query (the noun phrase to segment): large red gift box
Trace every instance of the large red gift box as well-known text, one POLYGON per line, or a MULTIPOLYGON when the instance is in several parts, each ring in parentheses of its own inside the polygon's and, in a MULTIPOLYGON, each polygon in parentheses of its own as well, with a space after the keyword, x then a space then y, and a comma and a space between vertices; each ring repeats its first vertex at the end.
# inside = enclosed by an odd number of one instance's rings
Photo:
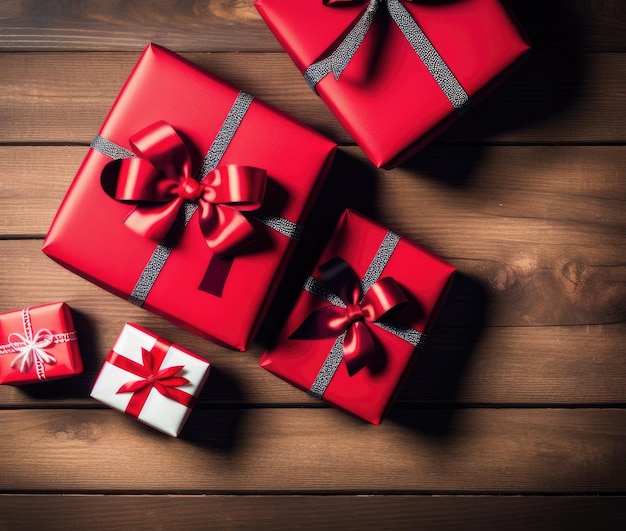
POLYGON ((0 314, 0 384, 24 384, 70 377, 79 374, 84 370, 78 344, 77 336, 70 309, 65 303, 59 302, 40 305, 0 314))
POLYGON ((388 168, 396 166, 423 147, 486 95, 529 49, 528 43, 499 0, 453 0, 441 2, 415 2, 408 0, 308 0, 255 0, 255 5, 269 27, 306 79, 365 153, 376 166, 388 168))
POLYGON ((172 52, 153 44, 146 48, 123 87, 84 160, 55 217, 42 249, 46 254, 70 270, 116 294, 216 343, 244 351, 257 331, 334 156, 336 144, 266 104, 242 92, 172 52))
POLYGON ((377 223, 351 210, 346 210, 323 252, 312 275, 308 279, 276 342, 265 351, 259 363, 262 367, 309 393, 374 424, 379 424, 393 402, 441 308, 456 269, 408 239, 399 236, 377 223))

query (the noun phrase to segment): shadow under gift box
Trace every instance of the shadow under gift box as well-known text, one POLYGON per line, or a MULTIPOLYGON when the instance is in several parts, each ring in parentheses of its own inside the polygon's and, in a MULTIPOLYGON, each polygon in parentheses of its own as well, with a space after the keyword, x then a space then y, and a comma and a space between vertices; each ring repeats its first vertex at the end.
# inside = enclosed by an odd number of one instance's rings
MULTIPOLYGON (((68 269, 104 288, 197 334, 224 346, 245 350, 258 329, 293 251, 296 240, 333 160, 336 144, 261 101, 254 99, 174 53, 151 43, 143 53, 120 92, 57 212, 43 246, 43 252, 68 269), (109 173, 118 171, 115 159, 134 157, 129 137, 159 121, 171 125, 189 150, 194 173, 227 164, 259 168, 266 170, 267 182, 264 197, 259 211, 243 213, 254 229, 255 240, 234 255, 220 258, 207 246, 198 222, 199 212, 195 211, 173 245, 170 238, 160 242, 136 234, 124 222, 138 206, 112 198, 102 185, 109 173)), ((184 207, 195 207, 195 203, 185 202, 184 207)))
POLYGON ((362 42, 353 34, 349 44, 333 61, 335 70, 357 48, 338 80, 326 64, 311 68, 328 58, 372 6, 367 0, 337 0, 333 2, 320 0, 255 0, 255 6, 283 48, 339 121, 376 167, 393 168, 424 147, 495 88, 529 51, 528 41, 499 0, 380 1, 369 25, 356 33, 364 36, 362 42))
MULTIPOLYGON (((262 367, 312 395, 374 424, 379 424, 394 401, 414 363, 418 352, 436 320, 451 284, 456 268, 405 237, 400 237, 379 224, 352 210, 346 210, 323 252, 310 279, 306 283, 275 344, 265 351, 260 361, 262 367), (346 315, 354 310, 348 301, 336 299, 337 294, 320 275, 320 266, 333 262, 339 257, 356 273, 366 298, 371 290, 382 294, 381 300, 390 299, 390 292, 385 293, 379 282, 391 278, 399 287, 407 301, 388 315, 383 315, 381 319, 365 323, 377 349, 368 363, 354 371, 349 371, 338 334, 330 335, 309 331, 302 333, 304 323, 316 312, 334 306, 347 308, 346 315)), ((331 318, 338 319, 341 313, 338 309, 331 318)), ((359 304, 366 304, 365 297, 359 304)))

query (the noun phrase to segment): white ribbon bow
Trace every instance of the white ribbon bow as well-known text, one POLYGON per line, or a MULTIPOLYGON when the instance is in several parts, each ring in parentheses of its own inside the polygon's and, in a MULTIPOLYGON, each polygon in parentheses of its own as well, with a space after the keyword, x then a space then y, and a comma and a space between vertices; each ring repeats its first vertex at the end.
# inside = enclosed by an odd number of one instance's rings
MULTIPOLYGON (((11 363, 11 367, 14 368, 19 364, 19 372, 26 373, 35 363, 39 368, 42 363, 52 364, 56 363, 56 358, 45 351, 44 348, 49 347, 54 341, 53 334, 47 329, 41 329, 32 337, 32 332, 29 328, 25 327, 24 331, 25 335, 15 332, 11 333, 8 337, 9 344, 18 353, 11 363)), ((38 370, 38 376, 40 371, 38 370)))
POLYGON ((43 381, 46 380, 45 364, 51 365, 56 363, 56 358, 44 350, 46 348, 61 340, 63 342, 75 339, 75 337, 54 335, 50 330, 43 328, 33 334, 32 326, 29 309, 27 308, 22 310, 22 319, 24 335, 17 332, 13 332, 8 335, 8 344, 0 346, 0 355, 17 353, 11 364, 11 368, 15 368, 19 365, 18 370, 22 373, 28 372, 34 363, 38 378, 43 381))

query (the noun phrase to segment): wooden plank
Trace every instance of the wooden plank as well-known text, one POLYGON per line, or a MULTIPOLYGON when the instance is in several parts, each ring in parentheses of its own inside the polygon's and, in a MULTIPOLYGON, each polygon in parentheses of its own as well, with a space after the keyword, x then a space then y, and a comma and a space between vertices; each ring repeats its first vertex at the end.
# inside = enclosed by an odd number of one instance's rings
MULTIPOLYGON (((497 228, 494 234, 484 233, 484 238, 499 246, 523 241, 534 246, 544 240, 535 233, 548 231, 563 243, 588 245, 580 231, 604 242, 624 243, 619 237, 626 222, 623 205, 626 198, 626 146, 543 147, 539 146, 450 146, 432 145, 409 165, 391 170, 375 170, 357 147, 341 148, 318 202, 319 207, 310 220, 311 231, 322 231, 347 206, 371 215, 448 256, 476 258, 473 241, 466 245, 467 236, 461 229, 469 224, 477 235, 486 224, 497 228), (372 194, 354 193, 364 188, 377 192, 372 194), (571 226, 576 226, 576 234, 571 234, 571 226)), ((0 215, 0 237, 43 237, 88 148, 84 146, 0 146, 0 158, 3 162, 3 171, 0 177, 3 205, 0 215)))
POLYGON ((382 426, 372 426, 331 409, 210 409, 195 409, 178 441, 161 434, 114 410, 76 410, 0 411, 0 444, 11 451, 0 454, 0 490, 9 493, 215 493, 320 493, 337 494, 426 493, 624 493, 626 469, 622 448, 626 427, 625 409, 507 409, 423 410, 395 412, 382 426))
MULTIPOLYGON (((614 325, 567 327, 490 327, 482 329, 458 329, 440 328, 431 334, 427 347, 421 352, 394 406, 394 410, 433 405, 450 406, 510 404, 539 406, 622 405, 626 402, 626 367, 623 360, 623 344, 626 337, 626 324, 614 325)), ((297 405, 315 408, 327 406, 257 366, 263 345, 257 342, 247 353, 238 353, 213 345, 122 301, 111 305, 104 297, 91 302, 71 300, 85 366, 84 374, 73 378, 26 386, 0 386, 0 408, 20 408, 101 407, 88 396, 107 354, 126 320, 137 322, 205 357, 213 364, 211 375, 199 399, 201 407, 230 406, 274 406, 297 405)))
MULTIPOLYGON (((279 50, 277 42, 267 29, 254 8, 252 2, 234 2, 227 0, 214 0, 205 3, 189 0, 154 5, 149 2, 125 2, 87 3, 74 0, 60 4, 47 2, 34 5, 26 0, 13 0, 0 6, 0 50, 139 50, 149 39, 177 49, 221 51, 279 50)), ((538 0, 509 0, 507 3, 529 36, 536 49, 590 50, 597 51, 626 50, 623 29, 626 19, 619 3, 608 0, 569 0, 553 1, 547 4, 538 0)))
MULTIPOLYGON (((535 280, 529 276, 526 289, 516 285, 507 297, 486 291, 479 284, 459 275, 430 340, 399 397, 399 403, 462 403, 606 404, 626 402, 626 368, 622 357, 626 328, 623 324, 591 326, 587 323, 612 312, 624 299, 613 286, 613 296, 604 293, 616 282, 608 282, 606 287, 590 277, 589 296, 569 302, 582 320, 579 326, 546 326, 540 320, 537 326, 512 327, 507 323, 527 324, 527 308, 532 308, 539 289, 531 289, 535 280), (604 296, 607 308, 597 306, 604 296)), ((116 297, 63 269, 40 253, 40 240, 0 241, 0 285, 3 289, 0 312, 49 301, 64 300, 73 308, 86 372, 80 377, 26 388, 0 387, 0 404, 11 407, 45 407, 89 402, 88 393, 109 349, 126 321, 137 322, 204 356, 216 365, 201 402, 272 404, 296 403, 317 404, 303 393, 259 368, 257 364, 266 341, 272 337, 281 321, 274 316, 285 314, 289 297, 283 288, 258 340, 247 353, 238 353, 216 346, 116 297)), ((543 310, 548 317, 564 307, 566 292, 555 296, 543 310)))
MULTIPOLYGON (((432 145, 409 165, 391 170, 375 170, 356 147, 341 148, 318 202, 319 207, 311 220, 312 231, 324 230, 329 217, 333 219, 347 206, 371 215, 440 252, 459 257, 474 257, 473 244, 462 246, 467 236, 452 226, 477 223, 474 231, 485 225, 498 225, 498 245, 506 244, 507 238, 534 243, 541 241, 533 232, 533 223, 542 232, 549 229, 561 242, 587 244, 578 233, 584 231, 603 241, 623 243, 619 238, 626 220, 623 205, 626 195, 626 146, 581 146, 577 147, 549 146, 450 146, 432 145), (372 194, 354 193, 364 188, 377 192, 372 194), (576 225, 576 235, 569 235, 572 225, 576 225), (525 235, 524 223, 530 231, 525 235)), ((0 237, 43 237, 88 148, 84 146, 0 146, 0 158, 3 162, 3 171, 0 177, 3 205, 0 215, 0 237)))
MULTIPOLYGON (((626 55, 617 53, 602 54, 584 54, 573 58, 558 54, 535 54, 501 87, 469 116, 452 126, 440 141, 482 143, 622 143, 626 137, 626 95, 622 89, 626 82, 626 55)), ((4 74, 0 79, 2 127, 0 131, 0 143, 89 143, 99 128, 118 92, 137 59, 138 52, 126 53, 56 53, 0 54, 0 68, 4 74)), ((283 54, 233 53, 184 53, 186 57, 244 90, 273 104, 340 143, 352 143, 350 138, 320 99, 313 94, 289 59, 283 54)))
MULTIPOLYGON (((453 301, 443 322, 447 326, 482 325, 551 325, 609 323, 624 321, 624 278, 626 273, 622 250, 626 239, 623 210, 625 177, 622 169, 626 152, 623 147, 550 148, 530 147, 494 147, 483 151, 478 148, 456 148, 453 158, 445 148, 429 149, 422 168, 394 170, 388 173, 361 173, 363 159, 350 160, 354 150, 339 159, 309 225, 309 237, 282 292, 288 297, 301 286, 301 277, 309 269, 313 252, 322 244, 338 213, 347 206, 369 214, 399 233, 411 237, 458 267, 461 274, 453 292, 453 301), (470 163, 475 180, 467 187, 455 188, 433 177, 459 173, 470 163), (354 194, 365 185, 372 187, 376 194, 354 194)), ((5 237, 41 237, 47 228, 85 148, 52 148, 6 147, 7 158, 6 205, 2 213, 5 237), (32 154, 41 194, 32 194, 32 189, 22 184, 31 174, 28 156, 32 154)), ((6 285, 15 282, 14 278, 41 278, 44 286, 57 283, 57 272, 39 251, 40 241, 7 242, 3 242, 6 285)), ((69 295, 79 282, 67 275, 58 285, 69 295)), ((19 303, 30 288, 21 285, 14 303, 19 303)), ((288 300, 276 298, 284 306, 288 300)))
MULTIPOLYGON (((604 248, 604 252, 592 253, 593 248, 588 246, 594 262, 580 271, 571 271, 561 263, 545 267, 529 261, 519 264, 520 274, 512 273, 501 282, 490 286, 491 276, 489 246, 483 246, 484 258, 450 261, 459 268, 460 274, 456 280, 439 324, 448 327, 574 325, 607 324, 624 321, 626 310, 623 306, 625 268, 611 253, 618 253, 613 244, 604 248)), ((79 277, 70 274, 40 252, 40 240, 0 240, 2 270, 0 280, 5 290, 2 303, 5 308, 21 307, 41 299, 41 293, 46 293, 48 297, 84 301, 86 296, 102 299, 101 293, 79 277)), ((285 311, 302 284, 303 271, 292 270, 275 299, 276 312, 285 311)), ((561 247, 562 252, 571 252, 568 247, 561 247)), ((587 248, 577 247, 578 253, 587 248)), ((536 252, 541 253, 541 246, 536 252)))
POLYGON ((283 496, 155 495, 151 496, 19 495, 0 495, 0 508, 6 528, 15 531, 43 528, 49 531, 85 528, 87 521, 91 530, 162 529, 208 529, 233 530, 247 528, 258 530, 293 529, 332 529, 357 530, 403 529, 439 531, 456 529, 473 530, 495 529, 549 531, 560 529, 593 529, 616 530, 626 527, 626 500, 623 496, 609 497, 587 496, 414 496, 410 495, 364 496, 283 496))
POLYGON ((58 4, 46 2, 35 5, 26 0, 4 2, 0 10, 2 25, 0 29, 0 49, 12 51, 41 50, 141 50, 149 40, 177 49, 221 51, 280 50, 279 46, 259 16, 252 2, 236 2, 221 0, 202 3, 192 0, 155 4, 151 2, 92 2, 86 3, 75 0, 58 4))

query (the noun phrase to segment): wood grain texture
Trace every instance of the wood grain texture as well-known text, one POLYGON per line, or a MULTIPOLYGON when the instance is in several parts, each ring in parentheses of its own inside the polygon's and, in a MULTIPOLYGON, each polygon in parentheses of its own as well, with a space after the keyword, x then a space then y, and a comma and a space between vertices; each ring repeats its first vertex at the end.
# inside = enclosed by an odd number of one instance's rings
MULTIPOLYGON (((352 147, 340 155, 309 223, 309 245, 301 246, 303 255, 291 278, 297 280, 312 266, 310 246, 319 248, 340 211, 348 206, 367 213, 399 233, 412 238, 455 265, 461 275, 440 322, 449 327, 486 323, 500 326, 590 324, 622 322, 626 315, 626 269, 623 252, 626 241, 626 220, 624 215, 626 151, 623 147, 488 147, 433 147, 424 152, 420 165, 388 172, 368 170, 362 156, 352 147), (371 194, 354 194, 355 189, 371 188, 371 194)), ((82 147, 38 147, 11 146, 0 149, 7 161, 5 178, 1 180, 4 190, 3 237, 43 237, 86 149, 82 147), (22 185, 32 172, 40 176, 31 187, 22 185), (39 194, 32 194, 33 186, 39 189, 39 194)), ((57 272, 39 251, 40 241, 2 242, 7 279, 29 271, 24 283, 40 278, 44 286, 53 282, 57 272)), ((70 296, 76 279, 64 276, 69 284, 60 296, 70 296)), ((283 291, 288 297, 300 284, 288 283, 283 291)), ((15 292, 25 300, 29 284, 15 292)))
MULTIPOLYGON (((505 244, 507 227, 516 246, 520 236, 530 243, 541 238, 536 233, 524 235, 537 222, 540 233, 548 229, 564 243, 586 246, 586 242, 578 239, 581 231, 598 240, 620 244, 626 222, 624 207, 626 199, 626 146, 443 146, 435 145, 427 148, 409 164, 392 170, 378 170, 372 167, 357 147, 345 147, 341 149, 318 201, 320 205, 310 220, 311 231, 323 230, 325 223, 347 206, 364 211, 425 244, 437 246, 435 250, 448 256, 471 257, 471 246, 462 247, 467 223, 475 223, 477 228, 492 223, 503 236, 501 244, 505 244)), ((88 150, 88 146, 0 146, 2 169, 0 179, 3 207, 0 216, 0 238, 43 237, 88 150)))
MULTIPOLYGON (((127 2, 120 0, 105 2, 72 0, 63 2, 37 2, 33 0, 5 0, 0 7, 0 50, 16 51, 33 50, 140 50, 149 39, 168 47, 188 51, 279 51, 279 46, 255 10, 252 0, 186 0, 174 2, 127 2)), ((623 29, 626 19, 622 3, 614 0, 553 0, 548 3, 537 0, 508 0, 506 4, 528 34, 535 48, 565 50, 580 49, 596 51, 624 51, 623 29)))
MULTIPOLYGON (((397 409, 428 404, 461 405, 524 404, 547 405, 621 405, 626 403, 626 369, 621 346, 626 339, 626 324, 600 325, 521 327, 498 326, 488 322, 478 329, 472 326, 449 328, 443 320, 435 329, 412 370, 398 398, 397 409)), ((246 353, 235 352, 209 343, 80 279, 43 257, 9 255, 3 245, 1 254, 10 258, 2 264, 0 280, 7 287, 9 278, 15 278, 11 291, 5 288, 2 311, 41 301, 40 293, 45 292, 48 300, 65 300, 72 309, 77 328, 81 333, 79 341, 85 367, 84 373, 76 378, 23 387, 0 386, 0 407, 18 408, 57 407, 97 407, 87 396, 108 352, 126 321, 136 322, 197 353, 213 363, 212 374, 198 402, 205 405, 232 404, 254 406, 261 405, 323 407, 319 402, 260 368, 258 362, 263 350, 263 338, 259 338, 246 353), (9 264, 22 271, 22 276, 9 268, 9 264), (32 264, 39 274, 30 269, 32 264)), ((448 307, 458 301, 451 297, 448 307)))
POLYGON ((387 172, 373 168, 323 103, 310 90, 248 0, 179 0, 175 2, 67 0, 60 2, 9 0, 0 5, 0 312, 65 299, 73 309, 86 371, 76 378, 18 387, 0 385, 0 530, 63 529, 427 529, 622 530, 626 525, 624 441, 626 437, 626 169, 626 8, 617 0, 511 0, 507 3, 532 41, 534 53, 497 91, 428 147, 399 168, 387 172), (69 273, 41 253, 42 239, 75 172, 139 54, 149 40, 165 45, 251 94, 260 97, 340 143, 340 150, 294 259, 256 342, 248 352, 235 352, 211 344, 69 273), (418 242, 455 265, 459 271, 437 324, 383 425, 373 427, 313 399, 257 366, 264 346, 274 336, 339 213, 350 206, 418 242), (89 391, 109 349, 126 321, 135 321, 211 360, 214 369, 180 438, 174 440, 89 398, 89 391))
POLYGON ((194 493, 373 493, 592 493, 622 492, 624 475, 623 442, 626 431, 626 412, 621 409, 509 409, 423 410, 394 412, 381 426, 369 426, 338 411, 327 409, 195 409, 178 440, 161 434, 116 411, 108 410, 48 410, 0 411, 0 444, 11 451, 0 454, 0 490, 7 492, 194 493), (37 452, 33 452, 32 443, 37 440, 37 452))
MULTIPOLYGON (((576 264, 566 266, 569 262, 552 266, 546 271, 531 262, 517 264, 524 269, 520 274, 509 271, 509 285, 505 276, 501 283, 490 287, 488 275, 492 274, 490 257, 486 255, 483 259, 451 260, 458 268, 461 274, 453 286, 442 316, 438 321, 440 326, 455 327, 488 325, 498 326, 607 324, 624 321, 624 264, 599 260, 596 266, 570 271, 576 264), (585 293, 592 293, 599 289, 602 294, 596 298, 587 297, 585 293)), ((62 269, 41 253, 41 240, 6 240, 0 242, 3 255, 0 260, 4 268, 0 276, 6 282, 13 280, 13 288, 5 293, 3 303, 5 308, 29 302, 44 290, 50 298, 66 297, 73 301, 86 296, 98 298, 102 295, 100 290, 93 289, 83 280, 62 269)), ((276 297, 276 304, 286 305, 295 295, 296 285, 293 278, 300 279, 304 272, 292 270, 293 276, 287 277, 285 286, 276 297)), ((607 246, 609 256, 613 246, 607 246)))
POLYGON ((242 529, 268 530, 283 529, 341 529, 358 531, 403 529, 441 531, 453 529, 476 530, 507 528, 512 531, 542 531, 592 529, 619 531, 626 525, 625 498, 621 496, 611 497, 583 496, 439 496, 393 495, 357 496, 286 496, 154 495, 141 497, 124 495, 90 496, 86 495, 0 495, 0 511, 3 515, 0 531, 31 531, 33 526, 50 531, 84 528, 86 521, 90 522, 89 528, 95 531, 125 531, 129 529, 177 529, 183 527, 187 530, 219 529, 224 531, 242 529), (38 507, 41 511, 33 518, 32 507, 38 507))
MULTIPOLYGON (((626 138, 626 95, 622 89, 626 82, 626 58, 620 53, 563 55, 538 53, 531 56, 517 72, 487 100, 468 116, 454 125, 440 138, 440 142, 503 143, 614 143, 626 138)), ((138 58, 139 52, 117 53, 74 53, 55 53, 0 54, 0 69, 3 73, 0 83, 0 143, 89 143, 98 130, 124 81, 138 58)), ((353 142, 323 103, 309 88, 289 58, 283 52, 271 53, 183 53, 187 58, 252 95, 260 97, 343 145, 353 142)))

